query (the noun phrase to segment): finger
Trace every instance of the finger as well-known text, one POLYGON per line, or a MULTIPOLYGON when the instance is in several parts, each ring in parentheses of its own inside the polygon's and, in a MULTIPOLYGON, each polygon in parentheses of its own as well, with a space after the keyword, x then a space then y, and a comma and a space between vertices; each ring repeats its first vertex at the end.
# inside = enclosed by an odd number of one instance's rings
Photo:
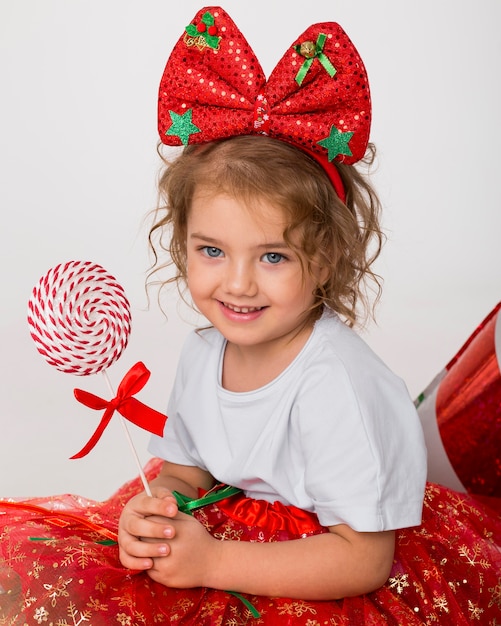
POLYGON ((133 570, 138 570, 142 571, 151 569, 153 566, 153 558, 135 557, 129 554, 120 548, 119 553, 119 558, 120 562, 125 568, 133 570))
POLYGON ((130 557, 142 559, 148 559, 167 556, 171 553, 170 545, 165 541, 154 539, 146 539, 127 535, 120 538, 119 546, 119 550, 130 557))
POLYGON ((161 487, 157 487, 152 490, 153 497, 149 499, 149 502, 144 503, 147 509, 147 514, 158 515, 163 515, 169 517, 174 517, 178 512, 178 505, 175 496, 168 489, 161 487))
POLYGON ((161 486, 156 486, 158 487, 153 487, 152 491, 152 495, 156 498, 160 500, 169 505, 173 505, 177 513, 178 506, 177 501, 171 490, 161 486))
POLYGON ((172 518, 156 515, 149 515, 145 517, 134 517, 129 519, 126 530, 129 535, 139 538, 160 541, 164 541, 167 539, 172 539, 176 533, 172 518))
POLYGON ((156 517, 158 522, 162 518, 166 523, 169 518, 173 517, 178 514, 177 506, 171 499, 161 499, 154 497, 146 497, 148 498, 136 500, 131 504, 126 506, 120 518, 120 525, 132 534, 138 535, 142 532, 137 528, 143 519, 149 519, 151 521, 156 517))
POLYGON ((128 569, 134 570, 147 571, 155 568, 155 562, 158 562, 158 559, 167 555, 162 554, 157 554, 155 553, 150 556, 138 556, 131 554, 120 547, 119 554, 119 559, 122 565, 128 569))

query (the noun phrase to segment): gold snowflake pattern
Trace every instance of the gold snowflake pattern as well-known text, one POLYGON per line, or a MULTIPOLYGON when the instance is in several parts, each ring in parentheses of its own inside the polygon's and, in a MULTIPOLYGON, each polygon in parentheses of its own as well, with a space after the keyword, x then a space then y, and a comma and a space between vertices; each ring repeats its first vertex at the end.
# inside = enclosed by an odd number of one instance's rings
POLYGON ((70 602, 67 608, 67 614, 71 621, 70 623, 65 619, 61 620, 56 623, 56 626, 80 626, 85 622, 90 622, 91 612, 89 611, 79 611, 75 604, 72 602, 70 602))
MULTIPOLYGON (((146 624, 146 618, 144 614, 135 610, 135 599, 132 592, 128 591, 125 595, 111 598, 112 601, 118 601, 119 606, 128 608, 130 612, 132 612, 135 621, 134 626, 140 623, 142 624, 146 624)), ((128 619, 132 619, 124 613, 120 613, 119 615, 125 616, 128 619)))
POLYGON ((279 611, 279 615, 292 615, 296 617, 300 617, 308 612, 314 615, 317 613, 316 609, 310 604, 306 602, 302 601, 295 601, 291 602, 286 602, 279 611))
POLYGON ((438 581, 441 577, 441 574, 437 566, 435 566, 430 569, 427 569, 423 570, 423 577, 425 581, 427 581, 431 578, 432 578, 438 581))
POLYGON ((221 612, 224 608, 224 604, 218 601, 214 602, 208 602, 203 605, 201 613, 201 617, 205 618, 212 617, 216 613, 221 612))
POLYGON ((392 577, 387 580, 391 589, 396 589, 397 593, 401 594, 405 588, 410 586, 408 580, 408 574, 399 573, 392 577))
POLYGON ((484 610, 476 605, 470 600, 468 600, 468 610, 470 614, 470 618, 473 619, 479 620, 481 619, 481 615, 484 611, 484 610))
POLYGON ((439 596, 435 596, 433 603, 433 607, 442 611, 446 613, 450 612, 449 611, 447 598, 446 597, 444 593, 443 595, 439 596))
POLYGON ((38 607, 40 608, 36 608, 33 614, 33 618, 37 623, 38 624, 42 624, 42 622, 47 622, 47 619, 49 615, 49 612, 44 608, 46 607, 38 607))
POLYGON ((73 579, 64 580, 61 575, 55 585, 47 584, 43 585, 44 589, 50 592, 48 596, 51 600, 51 606, 55 607, 57 603, 57 599, 60 597, 69 597, 69 594, 67 590, 67 586, 71 583, 73 579))
POLYGON ((87 607, 91 610, 95 612, 101 611, 105 612, 108 611, 108 606, 107 604, 103 604, 99 599, 96 599, 91 596, 89 599, 87 603, 87 607))
MULTIPOLYGON (((247 607, 239 606, 230 606, 230 611, 232 614, 232 616, 224 622, 224 626, 245 626, 249 625, 256 626, 263 623, 262 617, 256 618, 252 615, 251 611, 247 607)), ((261 610, 261 617, 263 613, 261 610)))
POLYGON ((501 607, 501 578, 499 579, 498 580, 498 584, 494 587, 488 588, 488 591, 491 592, 492 596, 488 606, 488 608, 495 605, 495 604, 499 607, 501 607))
POLYGON ((242 528, 238 530, 233 529, 231 524, 225 524, 223 528, 223 533, 214 533, 214 538, 221 540, 225 540, 240 541, 241 536, 243 532, 242 528))
POLYGON ((37 601, 36 597, 31 595, 31 591, 32 590, 28 589, 25 595, 23 605, 24 608, 30 608, 32 604, 37 601))
POLYGON ((425 497, 424 499, 426 503, 431 502, 436 498, 434 497, 440 493, 440 489, 436 486, 432 484, 428 484, 425 491, 425 497))
POLYGON ((487 569, 491 566, 488 560, 483 558, 479 558, 482 553, 482 549, 480 545, 477 544, 470 549, 465 545, 460 546, 458 550, 460 556, 466 560, 469 565, 474 566, 479 566, 483 568, 483 569, 487 569))
POLYGON ((203 509, 199 509, 196 513, 196 517, 199 522, 205 527, 207 531, 211 531, 212 527, 208 520, 208 517, 206 513, 203 509))
POLYGON ((33 578, 37 579, 40 577, 40 573, 44 570, 45 566, 40 564, 39 561, 33 561, 33 565, 31 570, 28 571, 28 576, 32 576, 33 578))
POLYGON ((329 623, 328 621, 329 626, 349 626, 349 622, 345 617, 341 616, 334 616, 330 618, 329 623))
POLYGON ((462 495, 458 493, 455 493, 450 495, 450 503, 454 509, 468 515, 474 515, 478 517, 478 509, 471 504, 468 503, 466 498, 462 495))
POLYGON ((173 615, 179 612, 184 615, 192 608, 194 604, 192 600, 188 598, 180 598, 172 607, 172 613, 173 615))
POLYGON ((132 608, 134 604, 134 599, 130 592, 128 592, 122 596, 118 596, 114 597, 111 598, 112 601, 117 601, 119 606, 123 607, 132 608))
POLYGON ((62 561, 61 565, 65 566, 76 563, 80 568, 84 569, 91 563, 101 563, 101 555, 96 549, 91 547, 85 542, 79 542, 78 546, 70 546, 63 549, 67 556, 62 561))
POLYGON ((95 590, 101 593, 101 594, 105 592, 107 588, 107 584, 104 582, 103 575, 99 575, 96 579, 96 581, 95 590))
POLYGON ((26 559, 26 554, 21 551, 21 541, 13 544, 11 543, 8 531, 8 527, 5 527, 8 532, 4 535, 1 536, 7 538, 2 540, 4 543, 5 539, 7 543, 7 548, 3 547, 3 551, 6 555, 5 559, 0 557, 0 567, 6 566, 10 566, 16 563, 19 563, 26 559))

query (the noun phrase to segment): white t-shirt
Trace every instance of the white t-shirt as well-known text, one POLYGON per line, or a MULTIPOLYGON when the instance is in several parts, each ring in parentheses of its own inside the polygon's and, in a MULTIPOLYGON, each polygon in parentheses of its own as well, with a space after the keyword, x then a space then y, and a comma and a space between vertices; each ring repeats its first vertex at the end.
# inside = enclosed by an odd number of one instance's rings
POLYGON ((170 462, 199 467, 209 472, 218 481, 241 488, 249 497, 291 504, 316 514, 321 524, 327 526, 345 523, 357 531, 380 531, 420 525, 426 475, 426 451, 420 422, 404 383, 391 372, 358 335, 329 310, 316 323, 307 342, 295 360, 275 379, 263 387, 249 392, 230 392, 221 386, 225 338, 214 328, 191 333, 184 346, 167 412, 168 418, 163 437, 153 436, 149 448, 151 453, 170 462))

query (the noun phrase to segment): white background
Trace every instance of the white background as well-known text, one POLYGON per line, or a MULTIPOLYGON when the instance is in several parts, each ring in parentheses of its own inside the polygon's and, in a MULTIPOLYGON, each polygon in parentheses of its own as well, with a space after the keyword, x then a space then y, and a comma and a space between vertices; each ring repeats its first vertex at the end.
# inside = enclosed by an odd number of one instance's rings
MULTIPOLYGON (((67 460, 89 437, 101 416, 73 400, 75 386, 109 397, 102 376, 84 378, 63 374, 50 367, 37 352, 29 334, 25 309, 33 286, 48 269, 70 259, 99 262, 122 283, 132 304, 133 328, 129 347, 109 372, 115 386, 133 363, 142 360, 153 373, 150 382, 138 398, 164 411, 182 340, 190 328, 186 309, 178 306, 174 290, 165 301, 168 321, 160 314, 154 298, 149 309, 143 285, 149 264, 144 216, 156 205, 156 91, 169 51, 202 4, 188 0, 178 3, 162 0, 0 0, 0 209, 1 299, 0 332, 0 496, 30 496, 70 492, 101 500, 137 471, 116 418, 94 451, 84 460, 67 460)), ((337 20, 351 37, 365 61, 371 82, 374 111, 372 138, 379 148, 379 166, 374 178, 385 207, 384 225, 389 238, 377 268, 386 280, 377 326, 372 324, 363 335, 389 365, 405 379, 413 397, 440 371, 501 297, 500 271, 500 87, 499 83, 501 3, 497 0, 341 0, 269 2, 228 0, 224 4, 253 47, 268 75, 289 44, 312 22, 337 20)), ((130 427, 143 463, 148 459, 146 434, 130 427)))

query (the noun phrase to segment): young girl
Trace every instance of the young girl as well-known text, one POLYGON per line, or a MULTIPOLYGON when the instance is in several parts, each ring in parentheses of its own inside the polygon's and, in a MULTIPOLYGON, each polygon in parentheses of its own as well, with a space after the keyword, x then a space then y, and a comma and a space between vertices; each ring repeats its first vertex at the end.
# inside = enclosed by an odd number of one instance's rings
MULTIPOLYGON (((169 208, 168 216, 154 228, 172 224, 172 256, 177 259, 179 274, 185 278, 195 306, 212 323, 212 328, 194 333, 185 346, 168 411, 169 419, 163 438, 153 439, 151 452, 166 461, 156 482, 155 499, 137 495, 124 509, 119 537, 122 563, 132 569, 146 569, 153 579, 173 587, 204 587, 309 599, 333 599, 374 591, 386 581, 393 563, 394 529, 420 524, 426 466, 420 423, 405 388, 333 310, 344 311, 348 320, 355 320, 361 280, 369 269, 368 249, 373 233, 379 239, 376 203, 348 208, 340 202, 321 167, 295 148, 272 138, 245 136, 190 149, 169 167, 162 181, 169 208), (264 517, 277 501, 315 514, 327 533, 284 543, 221 542, 214 539, 197 520, 178 512, 172 490, 196 499, 199 488, 210 489, 220 481, 241 488, 264 517), (145 537, 158 539, 160 543, 144 542, 145 537), (159 514, 171 519, 158 522, 159 514)), ((360 178, 343 169, 354 196, 361 195, 360 178)))
POLYGON ((141 492, 139 481, 130 482, 104 504, 69 497, 3 505, 0 550, 0 623, 107 624, 239 625, 250 624, 319 626, 323 624, 497 624, 500 602, 500 517, 471 497, 425 482, 426 458, 420 423, 404 385, 378 358, 351 328, 368 309, 364 286, 368 279, 380 291, 372 266, 380 250, 379 203, 367 180, 353 167, 367 152, 370 121, 370 99, 363 61, 339 25, 331 23, 313 25, 291 46, 267 82, 249 45, 224 10, 214 7, 200 11, 172 52, 160 86, 159 123, 162 142, 185 147, 163 174, 159 187, 165 203, 149 236, 161 267, 165 247, 176 268, 175 280, 187 286, 192 303, 208 320, 208 326, 191 333, 183 350, 168 408, 168 420, 163 436, 152 439, 151 452, 157 457, 146 468, 153 496, 141 492))

